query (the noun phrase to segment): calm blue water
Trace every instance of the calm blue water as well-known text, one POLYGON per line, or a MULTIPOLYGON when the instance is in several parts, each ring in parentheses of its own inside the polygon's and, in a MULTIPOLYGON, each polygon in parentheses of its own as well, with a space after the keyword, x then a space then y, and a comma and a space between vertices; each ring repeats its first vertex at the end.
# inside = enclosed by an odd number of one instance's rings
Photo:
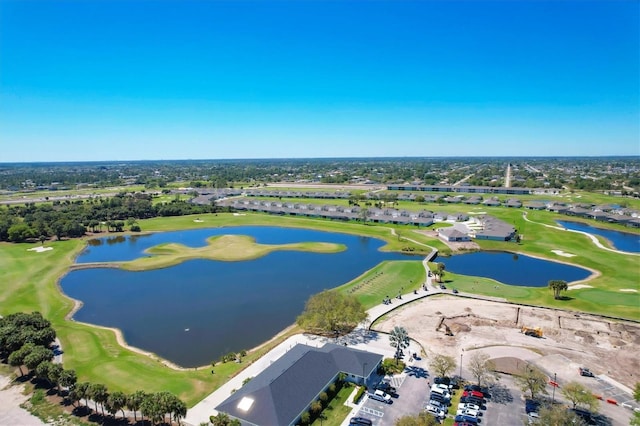
POLYGON ((327 254, 295 252, 275 252, 256 260, 237 262, 194 260, 169 268, 142 272, 133 272, 104 268, 72 271, 60 281, 65 294, 84 302, 82 309, 73 316, 77 320, 121 329, 129 344, 157 354, 185 367, 205 365, 225 353, 251 348, 267 340, 292 323, 301 312, 307 299, 313 294, 346 283, 384 260, 419 260, 423 257, 377 251, 385 242, 374 239, 343 234, 297 229, 269 227, 241 227, 160 233, 146 236, 107 238, 92 243, 78 259, 77 263, 133 259, 142 255, 143 249, 165 242, 178 242, 193 247, 204 245, 207 238, 213 235, 236 234, 253 235, 259 243, 277 244, 307 241, 315 241, 345 244, 349 248, 341 253, 327 254))
POLYGON ((589 225, 577 222, 567 221, 555 221, 561 226, 567 229, 575 230, 585 232, 606 238, 616 249, 627 252, 640 252, 640 235, 636 234, 599 228, 589 225))
POLYGON ((465 275, 488 277, 505 284, 534 287, 546 287, 549 280, 558 279, 570 282, 587 278, 592 273, 585 269, 569 265, 506 252, 474 252, 445 258, 438 258, 438 262, 445 263, 446 270, 465 275))
MULTIPOLYGON (((97 268, 73 271, 63 277, 60 284, 66 294, 83 302, 83 308, 73 316, 77 320, 121 329, 128 343, 186 367, 205 365, 225 354, 251 348, 267 340, 295 321, 309 296, 345 283, 385 260, 421 260, 423 257, 380 252, 383 241, 351 235, 300 229, 269 227, 235 227, 170 232, 139 236, 118 236, 91 241, 86 250, 77 258, 77 263, 131 260, 144 255, 144 250, 161 243, 176 242, 192 247, 204 246, 209 236, 236 234, 253 236, 258 243, 277 244, 311 241, 345 244, 347 251, 331 254, 292 252, 275 252, 255 260, 236 262, 193 260, 170 268, 141 272, 132 272, 107 268, 97 268)), ((589 272, 580 268, 519 255, 516 262, 513 254, 479 252, 440 259, 448 270, 465 275, 490 277, 507 284, 530 286, 546 286, 550 279, 578 280, 588 277, 589 272)))

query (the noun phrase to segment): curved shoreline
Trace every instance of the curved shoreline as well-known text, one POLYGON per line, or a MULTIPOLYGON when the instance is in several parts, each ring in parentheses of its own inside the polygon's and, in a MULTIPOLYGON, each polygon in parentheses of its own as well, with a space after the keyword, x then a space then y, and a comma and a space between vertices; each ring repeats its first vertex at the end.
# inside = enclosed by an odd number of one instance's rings
MULTIPOLYGON (((100 329, 110 330, 114 332, 118 344, 125 349, 150 358, 176 371, 185 371, 209 368, 209 365, 194 367, 182 367, 153 353, 128 344, 121 329, 77 321, 73 317, 83 306, 83 302, 73 298, 63 292, 60 281, 64 275, 61 275, 56 282, 58 289, 62 295, 73 302, 73 307, 65 316, 65 320, 76 322, 83 325, 100 329)), ((585 269, 591 272, 591 275, 584 279, 567 283, 572 286, 587 282, 599 277, 603 274, 595 269, 561 260, 548 258, 538 255, 516 251, 499 250, 503 252, 510 253, 568 265, 585 269)), ((84 264, 76 264, 75 260, 83 252, 80 250, 73 259, 68 271, 93 268, 121 268, 121 263, 101 262, 96 262, 84 264)), ((254 352, 273 342, 294 328, 296 324, 292 324, 279 332, 270 339, 247 351, 254 352)), ((124 233, 124 235, 131 235, 152 234, 160 232, 175 232, 181 230, 169 230, 165 231, 148 231, 141 233, 124 233)), ((217 229, 223 228, 226 226, 213 226, 210 225, 199 229, 208 228, 217 229)), ((568 229, 542 224, 541 225, 567 231, 568 229)), ((384 227, 390 230, 391 235, 397 235, 394 228, 384 227)), ((101 236, 116 235, 123 235, 123 233, 106 233, 101 236)), ((423 243, 406 238, 416 244, 431 247, 423 243)), ((584 233, 592 238, 591 234, 580 231, 572 232, 584 233)), ((612 251, 618 252, 617 250, 608 249, 600 244, 602 248, 612 251)), ((525 220, 534 223, 541 224, 531 221, 525 216, 525 220)), ((274 226, 272 225, 254 225, 258 226, 274 226)), ((291 228, 285 225, 281 228, 291 228)), ((294 225, 292 228, 302 228, 294 225)), ((374 238, 384 239, 380 237, 369 237, 374 238)), ((626 254, 634 254, 632 253, 620 252, 626 254)))

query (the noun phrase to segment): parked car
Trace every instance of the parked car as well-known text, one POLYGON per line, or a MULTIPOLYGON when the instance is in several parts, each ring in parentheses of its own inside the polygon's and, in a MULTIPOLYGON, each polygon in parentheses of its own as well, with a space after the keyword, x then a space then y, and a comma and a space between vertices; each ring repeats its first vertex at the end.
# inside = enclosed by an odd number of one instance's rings
POLYGON ((474 424, 466 422, 454 422, 453 426, 475 426, 474 424))
POLYGON ((529 426, 534 424, 538 421, 539 417, 539 414, 536 412, 529 412, 527 416, 529 426))
POLYGON ((488 388, 486 387, 475 385, 466 385, 464 388, 465 391, 475 391, 480 392, 482 393, 484 398, 490 397, 490 393, 488 388))
POLYGON ((460 292, 458 290, 454 288, 452 291, 454 294, 458 294, 460 292))
POLYGON ((352 417, 350 420, 349 425, 367 426, 371 426, 372 425, 372 421, 370 419, 362 417, 352 417))
POLYGON ((453 389, 460 389, 460 386, 462 382, 462 378, 458 376, 454 376, 450 378, 450 382, 449 384, 452 388, 453 389))
POLYGON ((579 368, 579 372, 581 376, 592 377, 594 377, 594 375, 588 368, 580 367, 579 368))
POLYGON ((444 284, 440 284, 440 289, 445 290, 447 288, 444 284))
POLYGON ((450 378, 446 377, 435 377, 434 380, 434 384, 440 384, 449 385, 450 383, 450 378))
POLYGON ((480 416, 480 411, 478 410, 467 408, 458 408, 456 415, 468 415, 477 418, 480 416))
POLYGON ((433 415, 433 416, 438 418, 443 419, 446 417, 446 412, 440 408, 430 405, 424 408, 426 412, 433 415))
POLYGON ((390 385, 389 383, 385 382, 380 382, 374 389, 381 390, 387 393, 394 394, 396 393, 396 388, 390 385))
POLYGON ((431 387, 432 392, 434 390, 440 389, 446 392, 447 392, 451 393, 450 386, 447 384, 439 383, 441 384, 433 384, 431 387))
POLYGON ((473 425, 477 425, 478 423, 478 419, 474 417, 465 415, 456 415, 454 421, 458 423, 469 423, 473 425))
POLYGON ((450 399, 448 398, 446 398, 440 394, 435 393, 431 393, 430 398, 430 400, 435 401, 437 401, 446 406, 449 406, 450 404, 450 399))
POLYGON ((471 390, 465 390, 462 395, 463 397, 467 396, 471 396, 477 398, 482 399, 484 398, 484 394, 482 392, 471 390))
POLYGON ((437 389, 435 390, 431 390, 430 397, 433 400, 435 396, 439 396, 446 400, 448 402, 450 402, 451 398, 451 394, 448 392, 444 391, 441 389, 437 389))
POLYGON ((369 398, 382 402, 389 404, 393 403, 391 396, 383 391, 379 390, 375 390, 373 393, 369 393, 369 398))
POLYGON ((540 403, 537 401, 529 399, 525 399, 525 410, 527 414, 531 413, 532 412, 538 412, 540 407, 540 403))
POLYGON ((484 409, 484 400, 475 397, 469 396, 463 396, 460 400, 461 403, 478 405, 479 406, 483 409, 484 409))
POLYGON ((585 424, 590 425, 595 425, 596 423, 593 413, 587 410, 578 408, 571 408, 569 410, 582 420, 585 424))
POLYGON ((430 405, 446 410, 448 406, 438 401, 429 399, 428 405, 430 405))
POLYGON ((478 405, 469 403, 462 403, 457 407, 460 409, 466 409, 479 410, 482 408, 478 405))

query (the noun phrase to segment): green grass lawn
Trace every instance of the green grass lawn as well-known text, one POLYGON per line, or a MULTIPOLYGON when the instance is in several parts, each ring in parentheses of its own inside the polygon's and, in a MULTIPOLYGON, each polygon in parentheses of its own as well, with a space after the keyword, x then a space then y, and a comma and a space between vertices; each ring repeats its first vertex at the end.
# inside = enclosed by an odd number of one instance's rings
POLYGON ((352 294, 356 295, 362 304, 368 309, 381 303, 384 298, 388 296, 392 298, 396 296, 399 290, 405 293, 420 288, 425 279, 425 270, 420 261, 385 261, 374 268, 366 272, 352 281, 340 287, 339 290, 346 294, 352 294))
POLYGON ((332 400, 322 413, 324 418, 322 420, 319 418, 312 423, 312 426, 340 426, 352 409, 344 404, 347 400, 355 388, 350 385, 345 385, 332 400))
MULTIPOLYGON (((82 239, 45 243, 54 250, 38 253, 26 250, 38 245, 0 243, 0 268, 1 274, 0 315, 21 311, 39 311, 53 323, 65 350, 65 367, 75 369, 81 380, 103 383, 111 390, 130 392, 140 389, 150 392, 168 390, 175 393, 191 406, 225 382, 251 361, 266 351, 266 347, 250 354, 243 364, 230 363, 216 366, 213 376, 210 368, 179 371, 164 366, 159 360, 132 352, 118 345, 113 331, 66 320, 74 302, 61 294, 57 282, 67 271, 84 246, 82 239)), ((484 241, 479 244, 484 249, 515 251, 586 267, 599 271, 601 275, 587 283, 594 287, 566 292, 570 299, 557 301, 548 289, 508 286, 483 278, 463 276, 447 271, 445 278, 450 286, 463 291, 502 297, 515 302, 563 308, 623 317, 640 320, 640 294, 619 291, 623 289, 638 289, 639 257, 598 250, 589 239, 577 233, 557 231, 535 223, 523 222, 521 209, 514 210, 501 208, 489 213, 516 225, 525 236, 521 244, 484 241), (552 253, 553 248, 577 255, 570 258, 560 257, 552 253)), ((444 244, 409 227, 362 224, 256 214, 235 215, 222 213, 143 220, 139 222, 143 231, 161 231, 213 227, 259 225, 297 227, 368 236, 385 240, 384 250, 412 249, 412 253, 427 253, 434 247, 446 253, 444 244), (391 227, 399 231, 400 237, 391 234, 391 227)), ((352 281, 340 287, 340 291, 355 293, 367 308, 373 306, 388 295, 394 297, 401 288, 405 293, 418 287, 424 280, 424 271, 419 261, 394 261, 381 264, 352 281)), ((527 217, 536 222, 551 223, 565 217, 547 212, 529 211, 527 217)), ((446 264, 446 257, 438 259, 446 264)), ((453 206, 459 211, 461 206, 453 206)))

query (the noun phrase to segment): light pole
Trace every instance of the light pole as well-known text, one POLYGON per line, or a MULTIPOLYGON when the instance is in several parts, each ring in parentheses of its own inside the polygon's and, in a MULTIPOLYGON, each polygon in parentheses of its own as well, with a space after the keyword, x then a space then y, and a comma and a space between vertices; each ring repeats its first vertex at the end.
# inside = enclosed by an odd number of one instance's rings
MULTIPOLYGON (((462 378, 462 364, 463 356, 463 352, 461 352, 460 357, 460 364, 459 373, 459 377, 462 378)), ((464 349, 461 350, 464 351, 464 349)))
POLYGON ((557 386, 557 375, 558 374, 554 373, 553 389, 552 394, 552 405, 555 404, 555 390, 557 386))

